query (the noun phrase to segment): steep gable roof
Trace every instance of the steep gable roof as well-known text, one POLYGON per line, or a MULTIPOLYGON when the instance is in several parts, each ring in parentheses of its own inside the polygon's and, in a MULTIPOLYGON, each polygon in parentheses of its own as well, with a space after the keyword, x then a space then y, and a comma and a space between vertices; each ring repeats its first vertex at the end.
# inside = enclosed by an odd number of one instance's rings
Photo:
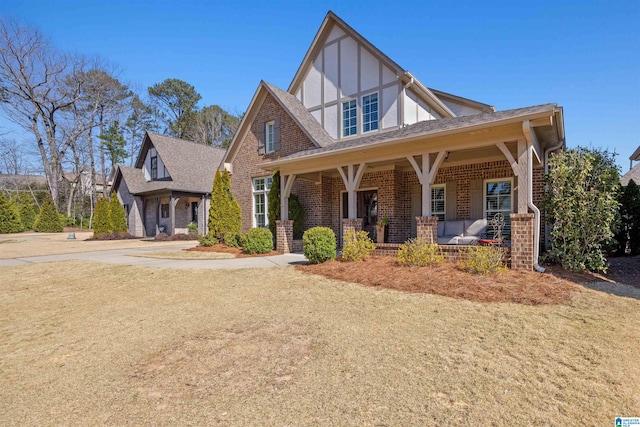
POLYGON ((124 178, 132 194, 136 194, 164 189, 168 190, 201 193, 206 193, 210 192, 214 176, 225 153, 225 149, 195 143, 187 140, 165 136, 147 131, 134 168, 119 166, 114 182, 114 189, 119 183, 120 176, 124 178), (151 147, 155 148, 160 158, 171 176, 171 180, 146 181, 142 169, 148 151, 151 147))
POLYGON ((416 92, 433 108, 444 117, 455 117, 456 115, 429 89, 407 70, 400 66, 340 18, 334 12, 329 11, 314 38, 311 45, 307 51, 288 89, 289 93, 295 94, 302 84, 305 77, 309 71, 313 64, 313 60, 319 53, 332 30, 336 26, 340 28, 344 33, 350 36, 376 56, 389 68, 394 71, 400 78, 403 83, 409 83, 416 92))
POLYGON ((625 174, 623 176, 621 179, 621 183, 623 186, 627 186, 630 180, 634 180, 636 184, 640 185, 640 163, 638 163, 625 174))
POLYGON ((261 81, 242 120, 238 130, 224 156, 223 163, 232 161, 239 145, 246 135, 250 128, 252 123, 261 107, 268 94, 270 94, 308 137, 317 147, 325 147, 334 143, 333 139, 307 110, 297 98, 291 94, 282 90, 271 84, 264 81, 261 81))

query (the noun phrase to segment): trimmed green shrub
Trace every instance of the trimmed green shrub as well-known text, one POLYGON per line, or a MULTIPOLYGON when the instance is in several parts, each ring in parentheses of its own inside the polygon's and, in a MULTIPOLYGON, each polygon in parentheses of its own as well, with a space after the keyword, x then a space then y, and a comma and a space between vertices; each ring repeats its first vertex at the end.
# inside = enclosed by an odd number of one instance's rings
POLYGON ((322 263, 336 258, 336 238, 333 230, 327 227, 314 227, 304 232, 303 237, 303 253, 309 262, 313 264, 322 263))
POLYGON ((240 233, 236 233, 228 232, 224 234, 224 243, 228 246, 232 247, 241 248, 243 245, 244 240, 244 236, 240 233))
POLYGON ((273 250, 273 234, 266 228, 252 228, 244 235, 243 248, 246 253, 250 254, 263 253, 267 253, 273 250))
POLYGON ((17 208, 14 202, 5 197, 4 193, 0 193, 0 233, 16 233, 22 231, 23 227, 21 223, 17 208))
POLYGON ((409 239, 399 247, 397 255, 397 262, 402 265, 409 266, 416 266, 420 267, 427 266, 431 266, 445 261, 444 257, 440 252, 437 244, 431 243, 424 239, 409 239))
POLYGON ((94 212, 93 224, 94 238, 98 238, 104 234, 112 232, 109 216, 109 202, 106 198, 102 198, 97 200, 94 212))
POLYGON ((41 203, 40 211, 35 220, 33 229, 37 232, 63 232, 63 226, 53 201, 50 196, 46 196, 41 203))
POLYGON ((346 236, 345 235, 341 255, 341 259, 345 261, 361 261, 367 259, 376 248, 375 244, 369 237, 368 233, 366 231, 348 232, 346 236))
POLYGON ((503 273, 506 269, 505 262, 506 252, 505 248, 494 246, 469 246, 466 251, 465 256, 460 262, 460 266, 463 270, 473 274, 482 274, 487 275, 495 273, 503 273))
POLYGON ((198 229, 198 225, 194 222, 190 222, 187 226, 188 232, 191 233, 197 233, 198 229))
POLYGON ((210 234, 206 234, 208 235, 198 235, 197 239, 199 243, 200 246, 206 247, 210 247, 215 245, 218 244, 218 240, 212 235, 210 234))
POLYGON ((619 223, 616 235, 616 239, 618 243, 617 255, 625 255, 628 248, 632 256, 640 254, 640 187, 636 184, 634 180, 630 180, 627 186, 623 188, 619 195, 618 200, 620 204, 619 211, 619 223))
POLYGON ((128 231, 128 229, 125 211, 117 196, 114 194, 111 199, 109 206, 109 215, 110 231, 119 233, 128 231))
POLYGON ((30 194, 22 193, 18 198, 18 211, 23 231, 32 230, 34 225, 37 214, 37 210, 33 199, 30 194))
POLYGON ((619 205, 617 198, 620 181, 619 173, 614 155, 605 150, 598 150, 579 147, 558 152, 549 159, 549 172, 546 177, 547 191, 545 210, 551 226, 550 238, 551 244, 550 254, 558 260, 564 268, 576 271, 606 271, 607 267, 605 252, 611 245, 614 235, 614 227, 619 205))
POLYGON ((208 220, 209 234, 213 235, 217 240, 222 240, 226 232, 240 233, 242 221, 241 218, 241 210, 231 191, 231 184, 229 172, 225 170, 221 173, 217 170, 213 183, 211 199, 211 203, 208 220))
MULTIPOLYGON (((281 220, 280 187, 280 175, 278 170, 272 177, 272 185, 269 192, 268 205, 268 216, 269 228, 273 235, 276 235, 276 220, 281 220)), ((288 201, 289 211, 288 219, 293 220, 293 235, 294 239, 299 239, 302 237, 304 224, 305 214, 304 210, 298 198, 295 194, 291 194, 288 201)))

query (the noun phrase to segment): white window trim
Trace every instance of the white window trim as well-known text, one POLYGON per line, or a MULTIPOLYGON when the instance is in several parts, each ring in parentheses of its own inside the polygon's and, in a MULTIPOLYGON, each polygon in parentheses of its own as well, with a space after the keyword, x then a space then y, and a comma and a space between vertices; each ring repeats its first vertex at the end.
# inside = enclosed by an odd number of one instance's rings
MULTIPOLYGON (((441 212, 437 212, 439 214, 445 215, 444 216, 446 220, 446 184, 433 184, 429 187, 431 192, 434 188, 441 188, 445 191, 443 191, 444 197, 444 210, 441 212)), ((431 209, 431 215, 435 217, 436 211, 435 213, 433 209, 433 192, 431 195, 431 204, 432 202, 431 209)))
POLYGON ((265 152, 270 153, 274 152, 275 130, 275 121, 265 122, 265 152))
POLYGON ((361 97, 360 108, 360 115, 362 119, 362 127, 361 125, 362 134, 373 132, 378 132, 380 129, 380 96, 378 91, 373 91, 373 92, 366 94, 361 97), (377 104, 377 113, 376 111, 377 119, 376 118, 377 125, 377 129, 371 129, 367 131, 364 130, 365 126, 364 114, 364 98, 375 94, 377 95, 376 106, 377 104))
MULTIPOLYGON (((341 119, 340 123, 341 129, 340 131, 343 138, 353 137, 358 135, 358 102, 356 98, 352 98, 348 99, 341 100, 341 119), (345 135, 345 121, 344 114, 345 108, 344 103, 350 103, 355 101, 355 115, 356 123, 355 128, 356 130, 354 134, 345 135)), ((347 126, 350 128, 353 126, 347 126)))
POLYGON ((254 228, 258 227, 256 207, 255 196, 259 194, 264 194, 264 227, 267 228, 269 227, 268 209, 269 197, 269 192, 272 184, 267 184, 268 180, 272 180, 272 178, 269 174, 268 176, 256 177, 252 178, 252 227, 254 228), (260 190, 256 190, 256 180, 264 180, 264 189, 260 190))

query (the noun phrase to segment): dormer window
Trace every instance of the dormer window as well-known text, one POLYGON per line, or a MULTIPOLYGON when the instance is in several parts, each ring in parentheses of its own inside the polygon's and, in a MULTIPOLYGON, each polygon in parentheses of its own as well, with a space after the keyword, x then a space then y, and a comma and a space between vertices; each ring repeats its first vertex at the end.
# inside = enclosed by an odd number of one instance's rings
POLYGON ((348 101, 342 103, 343 111, 342 113, 343 117, 343 135, 344 137, 358 134, 357 133, 357 104, 355 99, 348 101))
POLYGON ((362 105, 363 127, 363 133, 378 130, 378 93, 374 93, 369 95, 362 97, 362 105))
POLYGON ((157 171, 157 156, 152 156, 150 160, 151 160, 151 180, 157 180, 158 176, 157 171))

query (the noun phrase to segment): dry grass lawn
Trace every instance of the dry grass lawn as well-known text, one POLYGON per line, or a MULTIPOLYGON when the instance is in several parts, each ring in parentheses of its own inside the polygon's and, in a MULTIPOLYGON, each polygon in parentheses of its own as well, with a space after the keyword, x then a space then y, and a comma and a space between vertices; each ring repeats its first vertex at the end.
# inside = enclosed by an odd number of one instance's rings
POLYGON ((148 258, 166 259, 185 260, 208 260, 231 259, 236 257, 231 253, 209 252, 197 252, 182 250, 163 250, 165 251, 148 252, 142 253, 128 254, 128 256, 134 256, 148 258))
POLYGON ((615 416, 635 416, 640 405, 640 361, 637 354, 640 335, 640 291, 618 285, 602 285, 607 291, 625 291, 629 298, 583 288, 573 294, 570 305, 487 304, 423 293, 411 293, 361 286, 305 274, 289 267, 254 270, 169 270, 73 262, 0 268, 0 425, 335 425, 372 426, 447 425, 611 425, 615 416))

